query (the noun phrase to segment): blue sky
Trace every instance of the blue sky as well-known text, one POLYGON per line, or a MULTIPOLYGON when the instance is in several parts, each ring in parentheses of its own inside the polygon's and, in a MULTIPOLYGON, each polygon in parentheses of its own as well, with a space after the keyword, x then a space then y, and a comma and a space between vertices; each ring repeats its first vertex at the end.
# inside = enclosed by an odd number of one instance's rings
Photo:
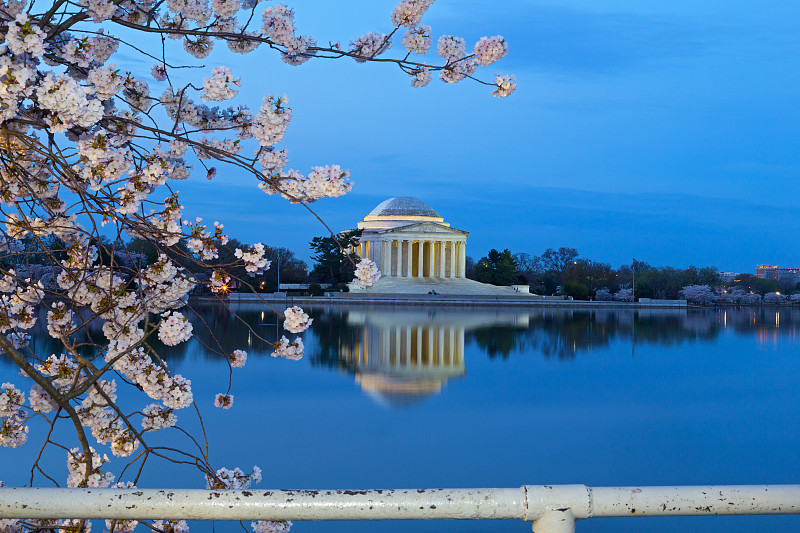
MULTIPOLYGON (((387 196, 416 196, 437 209, 452 226, 470 231, 467 254, 480 259, 491 247, 539 255, 546 247, 573 246, 584 256, 618 265, 636 258, 657 265, 714 265, 723 270, 753 271, 757 262, 800 267, 800 181, 800 6, 797 2, 637 1, 437 0, 422 22, 433 25, 434 38, 451 32, 473 43, 483 35, 503 35, 510 43, 510 56, 478 72, 487 80, 496 72, 516 74, 519 90, 507 99, 493 99, 485 86, 464 82, 449 86, 435 80, 426 89, 411 89, 408 78, 390 65, 356 64, 350 61, 312 61, 300 67, 288 67, 266 48, 243 57, 215 51, 204 65, 228 64, 244 81, 239 100, 256 110, 265 93, 288 94, 295 114, 285 141, 292 167, 306 173, 312 165, 337 163, 351 170, 355 188, 346 198, 321 200, 312 206, 334 230, 348 229, 387 196)), ((188 215, 222 220, 232 237, 292 248, 301 258, 308 259, 308 242, 325 229, 301 208, 257 191, 251 178, 231 171, 210 184, 201 178, 178 184, 188 215)), ((368 31, 388 31, 394 0, 293 1, 299 30, 323 43, 349 40, 368 31)))

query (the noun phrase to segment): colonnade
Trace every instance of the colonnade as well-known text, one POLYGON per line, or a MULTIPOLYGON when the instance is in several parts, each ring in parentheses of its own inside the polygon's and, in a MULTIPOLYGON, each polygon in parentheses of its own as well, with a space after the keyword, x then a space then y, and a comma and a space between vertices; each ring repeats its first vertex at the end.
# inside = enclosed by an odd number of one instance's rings
POLYGON ((464 369, 464 344, 465 332, 463 327, 431 326, 407 326, 403 325, 378 328, 365 327, 352 344, 341 346, 341 357, 344 361, 362 366, 367 366, 385 369, 416 367, 421 370, 426 368, 433 369, 464 369))
POLYGON ((465 278, 465 241, 459 240, 425 239, 426 238, 410 239, 372 240, 363 240, 359 242, 356 252, 361 258, 368 258, 376 262, 380 269, 382 276, 415 278, 422 277, 453 278, 465 278))

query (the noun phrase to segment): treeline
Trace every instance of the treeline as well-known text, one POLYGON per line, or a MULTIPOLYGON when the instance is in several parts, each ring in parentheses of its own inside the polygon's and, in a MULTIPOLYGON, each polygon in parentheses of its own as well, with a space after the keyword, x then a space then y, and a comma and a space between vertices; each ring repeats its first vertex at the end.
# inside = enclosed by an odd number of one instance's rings
POLYGON ((620 300, 626 300, 635 289, 635 298, 672 299, 684 298, 683 289, 694 286, 707 286, 712 293, 728 294, 736 289, 736 293, 756 294, 762 296, 774 293, 792 294, 800 292, 800 283, 792 284, 756 278, 753 274, 744 273, 737 275, 735 279, 725 282, 715 266, 677 268, 668 266, 656 267, 642 261, 635 260, 630 264, 614 268, 608 263, 581 257, 576 248, 562 247, 556 250, 548 247, 541 255, 533 256, 527 253, 513 253, 507 249, 501 252, 493 249, 478 261, 467 257, 466 277, 480 282, 500 285, 529 284, 531 292, 547 295, 562 294, 578 299, 608 299, 617 294, 620 300))
MULTIPOLYGON (((218 258, 203 260, 181 241, 168 248, 140 238, 112 240, 106 237, 95 238, 89 243, 98 250, 98 258, 95 264, 112 267, 125 278, 136 269, 155 263, 162 252, 175 264, 183 268, 202 284, 209 280, 211 269, 223 270, 230 276, 229 291, 241 291, 276 292, 279 284, 310 283, 317 286, 332 285, 337 290, 347 290, 347 285, 354 277, 355 264, 360 260, 354 252, 362 230, 353 230, 340 233, 336 236, 315 237, 309 244, 315 264, 311 271, 305 262, 297 258, 293 250, 265 245, 265 258, 271 262, 270 268, 253 278, 247 273, 241 261, 235 257, 235 249, 248 250, 252 245, 232 237, 224 244, 220 241, 215 242, 218 258)), ((41 239, 25 238, 14 242, 14 249, 0 255, 0 265, 31 277, 34 282, 41 280, 49 290, 55 289, 55 279, 62 270, 60 261, 66 259, 69 247, 58 237, 49 236, 41 239)))

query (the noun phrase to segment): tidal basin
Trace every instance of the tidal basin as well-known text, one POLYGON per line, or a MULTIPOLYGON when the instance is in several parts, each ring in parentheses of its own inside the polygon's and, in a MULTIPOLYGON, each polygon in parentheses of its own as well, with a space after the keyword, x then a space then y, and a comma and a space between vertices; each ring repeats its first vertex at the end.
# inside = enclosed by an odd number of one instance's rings
MULTIPOLYGON (((800 478, 800 428, 800 309, 767 307, 718 310, 691 310, 443 309, 332 306, 306 309, 315 321, 303 336, 307 351, 300 362, 272 358, 268 341, 282 334, 270 309, 248 303, 236 309, 241 321, 220 305, 197 304, 193 307, 217 338, 198 328, 197 338, 165 352, 171 369, 190 377, 199 403, 226 389, 229 367, 202 346, 217 341, 225 349, 245 348, 250 355, 246 368, 232 372, 233 408, 223 411, 201 403, 214 465, 263 468, 264 480, 257 488, 403 488, 514 487, 526 484, 584 484, 598 486, 744 484, 792 484, 800 478)), ((578 532, 694 532, 797 531, 800 527, 797 516, 594 519, 578 522, 578 532)), ((530 531, 530 526, 517 521, 389 522, 295 523, 293 531, 530 531)), ((141 487, 198 488, 203 482, 194 469, 153 461, 141 487)), ((33 432, 28 447, 0 450, 1 478, 10 486, 28 483, 29 467, 38 450, 33 432)), ((62 454, 46 457, 47 473, 60 480, 66 470, 62 454)), ((176 431, 163 433, 164 445, 186 445, 176 431)), ((240 531, 239 524, 217 523, 218 531, 240 531)), ((194 531, 211 531, 210 524, 194 523, 194 531)), ((36 336, 37 350, 51 340, 36 336)), ((5 363, 0 370, 4 374, 15 371, 5 363)), ((40 475, 34 485, 49 486, 40 475)), ((192 416, 180 421, 193 427, 192 416)))

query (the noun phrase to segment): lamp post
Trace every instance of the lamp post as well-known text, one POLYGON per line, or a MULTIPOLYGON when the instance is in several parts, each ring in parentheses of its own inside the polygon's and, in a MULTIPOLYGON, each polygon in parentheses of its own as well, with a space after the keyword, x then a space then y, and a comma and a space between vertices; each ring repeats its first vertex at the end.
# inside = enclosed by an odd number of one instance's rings
POLYGON ((276 253, 277 271, 277 292, 280 293, 280 268, 281 264, 280 255, 276 253))
POLYGON ((635 269, 636 261, 634 257, 632 265, 632 303, 635 302, 635 269))

